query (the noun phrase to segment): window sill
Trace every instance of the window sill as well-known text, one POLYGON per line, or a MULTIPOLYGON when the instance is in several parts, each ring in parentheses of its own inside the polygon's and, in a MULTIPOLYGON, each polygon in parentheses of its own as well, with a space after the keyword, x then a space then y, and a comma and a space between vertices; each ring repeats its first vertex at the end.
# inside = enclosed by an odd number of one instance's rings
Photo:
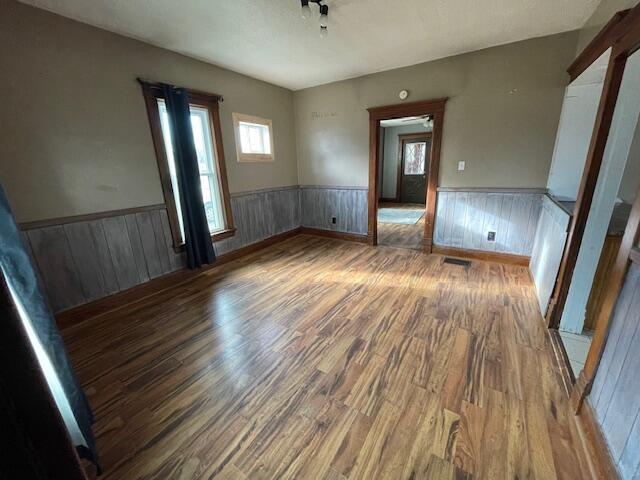
MULTIPOLYGON (((234 236, 236 232, 235 228, 228 229, 222 230, 211 235, 211 239, 213 243, 234 236)), ((173 247, 174 251, 177 253, 183 252, 185 248, 185 244, 183 243, 173 247)))
POLYGON ((212 242, 216 242, 234 236, 236 232, 236 228, 230 228, 215 233, 211 235, 212 242))
POLYGON ((267 162, 274 162, 274 158, 273 154, 249 154, 239 153, 237 159, 239 163, 246 163, 267 162))

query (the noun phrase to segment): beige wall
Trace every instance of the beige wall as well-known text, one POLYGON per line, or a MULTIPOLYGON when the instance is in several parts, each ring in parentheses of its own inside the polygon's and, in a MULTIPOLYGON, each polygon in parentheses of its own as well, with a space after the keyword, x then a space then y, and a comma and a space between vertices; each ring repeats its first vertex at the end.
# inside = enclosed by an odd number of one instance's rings
POLYGON ((398 103, 397 92, 406 88, 411 92, 408 101, 450 96, 446 111, 440 179, 441 186, 545 187, 566 77, 564 71, 576 53, 576 42, 586 43, 615 11, 634 5, 638 0, 614 0, 602 3, 581 31, 525 41, 295 92, 280 88, 224 69, 7 0, 0 0, 0 60, 2 64, 0 87, 5 93, 0 111, 0 178, 20 222, 154 204, 163 201, 145 109, 136 76, 221 93, 225 99, 221 106, 223 137, 231 192, 294 184, 366 186, 368 175, 368 107, 398 103), (237 164, 231 118, 234 111, 270 118, 274 121, 276 162, 272 163, 237 164), (465 172, 455 170, 459 159, 468 162, 465 172))
POLYGON ((299 182, 305 184, 367 186, 368 179, 368 107, 400 103, 397 94, 402 88, 410 91, 408 102, 448 96, 446 109, 441 162, 440 185, 467 187, 545 187, 552 154, 564 89, 568 80, 565 70, 575 54, 577 32, 571 32, 506 45, 390 71, 370 75, 295 92, 299 182), (458 172, 456 168, 459 160, 466 160, 466 171, 458 172))
POLYGON ((7 0, 0 0, 0 89, 3 93, 0 109, 0 178, 19 222, 163 203, 163 198, 143 98, 136 76, 222 94, 221 117, 229 184, 232 192, 297 184, 293 95, 290 91, 180 55, 7 0), (273 119, 275 163, 237 164, 235 157, 235 148, 231 114, 235 111, 273 119))

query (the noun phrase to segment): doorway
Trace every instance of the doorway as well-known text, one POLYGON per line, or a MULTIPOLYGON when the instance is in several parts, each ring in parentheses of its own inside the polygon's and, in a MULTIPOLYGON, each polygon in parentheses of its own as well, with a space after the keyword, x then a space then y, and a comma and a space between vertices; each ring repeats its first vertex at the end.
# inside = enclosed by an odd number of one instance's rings
POLYGON ((424 221, 426 201, 427 180, 432 130, 432 118, 428 115, 415 117, 408 117, 380 121, 379 179, 377 221, 378 244, 395 247, 422 250, 424 234, 424 221))
POLYGON ((444 114, 445 98, 427 101, 386 106, 369 109, 370 119, 370 143, 368 216, 368 236, 371 243, 431 252, 438 180, 438 171, 444 114))
POLYGON ((572 208, 564 250, 546 315, 554 348, 575 412, 579 412, 594 383, 595 376, 603 356, 612 318, 620 314, 624 317, 625 307, 619 312, 617 308, 624 297, 623 287, 631 265, 638 262, 637 244, 639 240, 640 198, 637 191, 640 180, 640 65, 640 5, 635 8, 617 13, 576 59, 568 69, 572 83, 576 81, 604 56, 608 59, 601 92, 581 178, 572 208), (566 333, 574 333, 582 337, 589 325, 593 328, 585 354, 583 349, 579 358, 571 358, 566 333), (625 224, 622 237, 616 223, 625 224), (628 209, 633 196, 633 206, 628 209))
POLYGON ((596 327, 596 317, 601 308, 622 239, 640 183, 640 87, 640 52, 634 52, 627 60, 613 113, 606 147, 603 154, 578 251, 566 298, 560 316, 559 329, 561 338, 575 377, 579 375, 585 364, 590 346, 593 331, 596 327))

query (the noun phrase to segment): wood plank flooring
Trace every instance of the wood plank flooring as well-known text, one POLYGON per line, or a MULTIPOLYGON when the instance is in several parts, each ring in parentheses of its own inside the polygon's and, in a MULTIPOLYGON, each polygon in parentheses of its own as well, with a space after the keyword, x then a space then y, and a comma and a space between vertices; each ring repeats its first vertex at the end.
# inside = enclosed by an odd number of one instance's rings
POLYGON ((426 479, 589 478, 591 474, 578 427, 569 409, 526 267, 474 261, 469 268, 442 263, 442 256, 301 235, 239 260, 211 270, 178 287, 68 328, 62 332, 76 368, 95 411, 97 441, 107 479, 426 479))
MULTIPOLYGON (((419 250, 423 250, 423 244, 425 224, 425 220, 423 216, 417 223, 412 225, 386 223, 378 222, 377 226, 378 240, 379 245, 391 246, 399 248, 403 248, 419 250)), ((396 208, 403 209, 424 208, 424 205, 416 204, 380 203, 378 208, 396 208)))

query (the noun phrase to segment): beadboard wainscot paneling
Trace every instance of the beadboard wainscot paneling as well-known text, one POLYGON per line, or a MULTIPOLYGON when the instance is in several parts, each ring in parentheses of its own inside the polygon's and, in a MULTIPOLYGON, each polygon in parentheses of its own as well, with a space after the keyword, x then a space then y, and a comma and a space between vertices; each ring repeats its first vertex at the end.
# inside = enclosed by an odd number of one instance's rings
POLYGON ((236 232, 234 236, 214 243, 216 254, 220 255, 250 245, 278 234, 293 230, 301 226, 300 189, 296 186, 265 189, 231 194, 231 205, 236 232))
POLYGON ((307 185, 300 187, 301 194, 302 226, 304 227, 343 232, 363 235, 367 235, 368 209, 367 196, 369 190, 365 187, 338 187, 307 185), (336 217, 336 223, 332 224, 332 217, 336 217))
MULTIPOLYGON (((147 207, 30 223, 21 225, 23 238, 33 258, 53 310, 57 313, 127 289, 185 267, 185 253, 174 251, 167 213, 164 204, 147 207)), ((300 189, 296 186, 232 194, 231 203, 236 229, 235 236, 216 242, 213 246, 218 256, 278 234, 297 229, 301 224, 300 189)))
POLYGON ((438 191, 435 225, 434 244, 438 246, 530 256, 532 251, 534 239, 542 204, 543 189, 497 189, 473 188, 465 189, 440 187, 438 191), (495 241, 487 241, 488 231, 496 231, 495 241))
POLYGON ((621 478, 626 479, 640 478, 640 384, 637 377, 640 370, 640 265, 633 263, 630 267, 610 320, 610 331, 588 400, 595 412, 596 417, 608 445, 611 456, 619 471, 621 478))
POLYGON ((530 264, 530 269, 535 285, 541 313, 545 315, 556 281, 564 250, 571 218, 570 214, 560 205, 555 202, 545 194, 542 199, 542 206, 537 229, 535 234, 530 264))
POLYGON ((37 225, 22 224, 23 238, 31 253, 53 310, 59 312, 118 292, 184 267, 184 253, 176 253, 173 248, 167 213, 164 204, 139 209, 125 210, 92 215, 101 218, 69 217, 60 220, 58 225, 54 219, 37 225))

